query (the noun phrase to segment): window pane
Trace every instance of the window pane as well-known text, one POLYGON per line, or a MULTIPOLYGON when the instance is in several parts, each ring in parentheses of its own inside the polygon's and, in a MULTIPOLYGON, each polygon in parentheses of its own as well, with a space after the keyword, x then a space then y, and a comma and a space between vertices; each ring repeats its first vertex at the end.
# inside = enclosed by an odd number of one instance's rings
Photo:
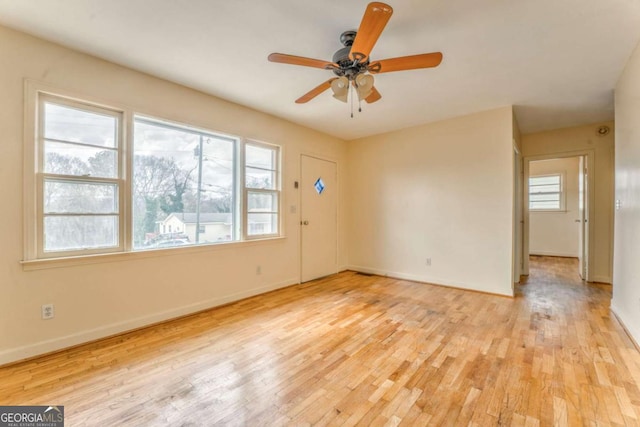
POLYGON ((278 214, 266 213, 248 213, 248 227, 247 234, 250 236, 265 234, 274 234, 278 233, 278 214))
POLYGON ((275 189, 276 177, 276 173, 272 171, 267 171, 265 170, 247 167, 246 170, 246 180, 245 185, 247 188, 270 189, 275 189))
POLYGON ((536 186, 531 186, 530 189, 530 193, 549 193, 553 192, 557 193, 561 190, 559 185, 538 185, 536 186))
POLYGON ((110 216, 46 216, 44 219, 44 252, 88 249, 109 248, 118 246, 118 215, 110 216))
POLYGON ((117 151, 57 142, 45 141, 44 150, 44 173, 111 178, 116 178, 118 174, 117 161, 117 151))
POLYGON ((560 209, 560 205, 558 201, 535 201, 530 202, 530 209, 560 209))
POLYGON ((561 175, 550 175, 548 176, 538 176, 529 178, 529 208, 532 210, 557 210, 561 209, 561 193, 562 189, 561 184, 561 175))
POLYGON ((44 137, 48 139, 54 139, 66 141, 90 144, 99 146, 115 148, 117 139, 117 121, 116 117, 81 110, 65 106, 49 103, 45 103, 44 110, 44 137))
POLYGON ((134 249, 158 248, 230 241, 234 239, 234 181, 235 141, 225 138, 189 129, 184 129, 167 123, 151 122, 146 119, 136 119, 134 131, 134 162, 133 173, 134 249))
POLYGON ((552 184, 559 185, 560 183, 560 176, 558 175, 550 175, 552 176, 548 176, 530 177, 530 178, 529 182, 530 186, 539 185, 548 185, 552 184))
POLYGON ((530 201, 554 201, 558 203, 559 203, 560 198, 558 193, 554 193, 556 194, 532 194, 530 197, 530 201))
POLYGON ((113 184, 91 183, 81 183, 69 181, 65 181, 45 180, 44 189, 44 213, 111 213, 118 214, 118 190, 117 185, 113 184))
POLYGON ((275 170, 276 168, 275 156, 276 150, 268 148, 247 144, 245 147, 245 160, 246 166, 267 169, 275 170))
POLYGON ((278 197, 277 193, 273 193, 253 192, 249 191, 247 195, 248 201, 247 199, 248 209, 249 212, 278 212, 278 197))

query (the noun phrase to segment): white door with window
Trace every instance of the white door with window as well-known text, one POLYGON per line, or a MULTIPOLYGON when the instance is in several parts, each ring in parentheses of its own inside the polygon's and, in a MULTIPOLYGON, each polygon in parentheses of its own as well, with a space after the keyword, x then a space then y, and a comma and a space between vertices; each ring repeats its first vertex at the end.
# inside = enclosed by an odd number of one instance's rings
POLYGON ((328 275, 337 273, 337 165, 333 162, 309 156, 301 155, 301 162, 301 281, 304 282, 328 275))

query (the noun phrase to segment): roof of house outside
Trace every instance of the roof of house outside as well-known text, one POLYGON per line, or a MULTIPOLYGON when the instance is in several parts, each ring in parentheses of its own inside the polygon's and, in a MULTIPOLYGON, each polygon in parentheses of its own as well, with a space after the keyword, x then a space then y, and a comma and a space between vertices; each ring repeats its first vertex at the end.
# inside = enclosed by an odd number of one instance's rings
MULTIPOLYGON (((211 223, 232 223, 232 213, 200 213, 200 224, 211 223)), ((181 221, 186 224, 195 224, 197 221, 197 213, 172 213, 165 218, 163 222, 168 220, 172 215, 181 221)))

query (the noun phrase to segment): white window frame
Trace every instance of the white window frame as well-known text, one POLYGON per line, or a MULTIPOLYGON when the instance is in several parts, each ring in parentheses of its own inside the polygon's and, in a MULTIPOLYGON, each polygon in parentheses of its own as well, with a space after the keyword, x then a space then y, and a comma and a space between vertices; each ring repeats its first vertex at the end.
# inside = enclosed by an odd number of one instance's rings
MULTIPOLYGON (((31 237, 32 245, 25 248, 27 259, 42 259, 113 253, 124 251, 126 239, 126 230, 125 211, 126 207, 124 171, 125 154, 124 143, 124 111, 92 102, 78 100, 68 97, 37 90, 34 101, 34 113, 33 124, 36 129, 32 141, 31 156, 25 155, 25 160, 30 162, 29 170, 34 180, 29 191, 24 194, 36 195, 33 199, 27 197, 26 203, 32 203, 26 210, 36 213, 30 217, 33 221, 27 220, 29 229, 26 234, 31 237), (115 185, 118 191, 118 228, 117 245, 105 248, 90 248, 59 251, 44 251, 44 184, 47 180, 54 181, 82 183, 111 184, 115 185), (114 117, 117 123, 116 138, 117 176, 113 178, 93 177, 67 175, 44 172, 44 150, 45 140, 43 131, 45 118, 43 113, 45 103, 48 103, 99 114, 114 117)), ((102 216, 100 215, 87 214, 93 216, 102 216)))
MULTIPOLYGON (((177 120, 117 106, 88 96, 50 86, 46 84, 26 79, 25 84, 24 163, 23 193, 24 197, 24 229, 23 264, 28 270, 60 265, 74 265, 86 262, 103 262, 114 259, 114 255, 130 257, 147 257, 156 250, 133 250, 132 233, 133 213, 131 208, 132 188, 133 130, 135 117, 142 117, 202 131, 238 140, 236 147, 234 197, 236 201, 236 214, 234 232, 238 239, 226 242, 157 249, 159 251, 185 251, 239 244, 262 239, 284 238, 281 187, 283 146, 251 140, 210 130, 207 126, 184 124, 177 120), (89 111, 108 112, 118 116, 118 175, 116 179, 106 178, 110 182, 118 182, 118 246, 105 249, 89 249, 76 251, 52 252, 43 253, 43 192, 44 174, 42 174, 43 144, 41 108, 45 99, 58 103, 89 111), (277 194, 278 199, 277 216, 278 233, 249 236, 247 228, 248 215, 245 179, 246 168, 244 156, 246 144, 276 149, 275 190, 248 189, 252 191, 263 191, 277 194)), ((68 177, 64 179, 83 182, 105 182, 104 178, 68 177)))
POLYGON ((276 145, 266 143, 253 140, 243 140, 242 143, 241 178, 243 194, 242 197, 242 232, 243 240, 255 240, 276 237, 282 235, 282 217, 281 170, 281 147, 276 145), (274 173, 275 178, 274 189, 270 189, 250 188, 246 186, 246 146, 254 146, 275 151, 275 169, 267 169, 274 173), (277 210, 263 213, 274 214, 277 216, 277 225, 278 229, 276 233, 265 233, 249 235, 248 216, 249 216, 248 205, 248 196, 249 192, 276 195, 277 199, 277 210))
MULTIPOLYGON (((239 137, 188 124, 174 120, 152 116, 136 112, 133 112, 131 129, 133 133, 136 121, 140 120, 143 123, 205 135, 230 141, 233 145, 234 160, 233 165, 233 181, 232 188, 234 193, 233 197, 234 211, 232 212, 233 224, 230 241, 193 245, 188 245, 185 247, 216 245, 243 241, 242 234, 240 233, 242 221, 240 219, 243 214, 243 207, 239 201, 241 198, 240 193, 239 174, 238 170, 243 168, 244 162, 244 158, 240 156, 238 147, 244 145, 243 139, 239 137)), ((135 155, 135 139, 132 135, 131 142, 131 158, 133 159, 135 155)), ((139 252, 147 249, 133 249, 133 240, 131 243, 131 252, 139 252)), ((129 221, 133 224, 133 211, 129 221)), ((132 175, 132 179, 131 190, 134 184, 132 175)), ((131 168, 132 172, 134 167, 132 164, 131 168)), ((133 191, 130 196, 133 197, 133 191)))
POLYGON ((529 212, 565 212, 566 208, 565 197, 566 194, 565 189, 565 177, 563 172, 559 172, 557 173, 544 174, 534 175, 530 175, 528 183, 529 198, 529 212), (559 177, 559 192, 539 193, 532 193, 531 179, 540 178, 544 178, 547 177, 559 177), (531 206, 531 194, 555 194, 558 193, 559 203, 559 208, 536 208, 531 206))

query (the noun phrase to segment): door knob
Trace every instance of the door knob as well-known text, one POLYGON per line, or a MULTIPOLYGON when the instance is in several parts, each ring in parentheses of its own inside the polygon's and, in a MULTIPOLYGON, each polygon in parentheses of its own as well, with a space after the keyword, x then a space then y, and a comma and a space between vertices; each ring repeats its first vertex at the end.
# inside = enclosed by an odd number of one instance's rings
POLYGON ((301 225, 308 225, 309 223, 309 221, 307 220, 303 221, 301 221, 301 225))

